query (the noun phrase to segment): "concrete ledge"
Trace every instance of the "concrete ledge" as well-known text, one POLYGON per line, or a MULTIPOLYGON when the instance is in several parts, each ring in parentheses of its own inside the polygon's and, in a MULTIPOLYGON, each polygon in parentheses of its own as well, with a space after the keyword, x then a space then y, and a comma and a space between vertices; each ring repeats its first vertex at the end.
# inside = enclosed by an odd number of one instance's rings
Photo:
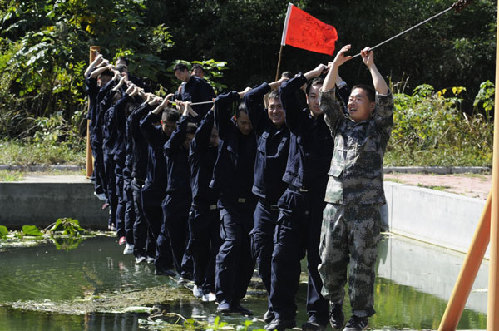
MULTIPOLYGON (((388 228, 392 232, 412 238, 459 251, 464 252, 468 251, 474 233, 485 205, 486 201, 445 192, 390 182, 385 182, 384 187, 387 200, 387 205, 384 212, 388 228)), ((486 257, 490 256, 487 251, 486 257)))
MULTIPOLYGON (((486 201, 449 193, 385 181, 384 188, 388 204, 383 207, 383 214, 387 229, 391 232, 433 244, 463 252, 467 252, 486 201)), ((66 217, 78 219, 83 227, 95 229, 106 229, 109 210, 101 210, 102 202, 93 195, 93 184, 83 176, 29 176, 22 182, 0 182, 0 224, 13 228, 26 224, 33 224, 43 227, 55 222, 57 218, 66 217)))
POLYGON ((70 217, 79 221, 83 228, 102 229, 107 229, 107 221, 110 209, 101 210, 102 202, 93 195, 94 185, 89 181, 80 176, 75 181, 67 178, 65 182, 0 182, 0 224, 5 225, 9 228, 19 228, 23 225, 34 224, 41 228, 45 227, 63 217, 70 217))

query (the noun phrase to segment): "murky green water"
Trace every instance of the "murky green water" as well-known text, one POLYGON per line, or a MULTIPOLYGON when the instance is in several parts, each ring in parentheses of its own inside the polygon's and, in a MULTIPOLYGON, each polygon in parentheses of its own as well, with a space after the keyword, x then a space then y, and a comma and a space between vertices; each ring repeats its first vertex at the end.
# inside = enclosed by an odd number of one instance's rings
MULTIPOLYGON (((0 330, 141 330, 139 319, 145 319, 146 314, 98 312, 102 307, 89 313, 67 314, 56 313, 72 307, 81 312, 82 302, 89 298, 96 300, 110 296, 119 297, 119 293, 138 293, 149 288, 164 287, 171 290, 172 300, 157 299, 156 303, 163 303, 161 310, 214 323, 216 306, 212 303, 202 303, 194 299, 188 290, 180 287, 171 278, 153 275, 154 268, 146 264, 136 265, 133 256, 122 255, 122 247, 118 246, 114 238, 98 237, 83 241, 74 251, 57 250, 51 243, 36 247, 10 249, 0 252, 0 330)), ((375 288, 375 308, 377 312, 370 320, 370 327, 379 329, 386 328, 434 329, 438 327, 463 259, 463 255, 394 236, 387 236, 380 245, 378 273, 375 288)), ((469 309, 465 310, 458 329, 486 329, 486 294, 483 290, 486 286, 486 265, 480 273, 468 302, 469 309)), ((244 304, 260 316, 266 311, 266 298, 259 289, 250 291, 251 296, 244 304)), ((298 326, 306 319, 305 305, 306 284, 301 284, 297 299, 299 309, 298 316, 298 326)), ((243 323, 244 317, 233 316, 222 319, 231 323, 243 323)), ((255 320, 252 327, 262 328, 264 323, 255 320)), ((161 290, 163 297, 168 298, 170 290, 161 290)), ((349 315, 350 311, 346 303, 344 312, 349 315)))

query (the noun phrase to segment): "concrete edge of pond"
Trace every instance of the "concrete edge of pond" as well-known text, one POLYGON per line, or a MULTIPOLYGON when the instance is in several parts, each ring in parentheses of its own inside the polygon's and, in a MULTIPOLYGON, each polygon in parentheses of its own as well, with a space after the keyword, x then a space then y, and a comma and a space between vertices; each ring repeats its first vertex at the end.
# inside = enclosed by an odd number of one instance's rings
MULTIPOLYGON (((467 251, 486 202, 487 201, 431 189, 385 181, 384 185, 387 204, 381 208, 384 220, 389 231, 415 239, 463 252, 467 251)), ((83 228, 106 229, 109 209, 102 210, 103 202, 93 195, 93 184, 83 176, 78 175, 36 176, 31 175, 22 181, 16 182, 0 182, 0 224, 12 228, 19 228, 25 224, 33 224, 43 228, 59 218, 68 217, 79 220, 83 228)))
MULTIPOLYGON (((384 187, 387 204, 382 207, 382 213, 385 224, 391 232, 436 245, 462 252, 467 252, 486 203, 486 200, 468 197, 456 194, 414 186, 385 181, 384 187)), ((487 251, 484 258, 489 258, 489 252, 487 251)))

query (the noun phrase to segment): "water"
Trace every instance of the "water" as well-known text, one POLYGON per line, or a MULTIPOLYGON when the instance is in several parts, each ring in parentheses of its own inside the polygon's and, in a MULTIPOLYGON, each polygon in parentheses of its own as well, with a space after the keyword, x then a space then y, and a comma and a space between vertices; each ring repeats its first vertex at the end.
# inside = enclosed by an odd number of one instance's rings
MULTIPOLYGON (((171 278, 153 275, 154 267, 146 264, 136 265, 133 256, 125 256, 114 238, 99 237, 85 240, 74 250, 58 250, 51 243, 35 247, 10 249, 0 252, 0 330, 142 330, 139 319, 147 318, 146 314, 122 313, 127 295, 132 295, 153 289, 153 302, 162 302, 161 310, 214 323, 216 306, 212 303, 202 303, 194 299, 188 290, 178 286, 171 278), (99 298, 105 298, 112 303, 99 305, 99 298), (97 303, 89 306, 88 297, 94 298, 97 303), (92 314, 83 312, 93 307, 92 314), (109 313, 117 310, 121 313, 109 313)), ((464 257, 462 254, 394 236, 386 236, 379 246, 378 276, 375 286, 375 309, 378 313, 370 319, 370 327, 379 329, 384 328, 437 329, 464 257)), ((458 329, 486 329, 486 309, 487 265, 481 269, 469 299, 458 329)), ((243 303, 259 317, 266 311, 266 298, 261 289, 251 289, 249 298, 243 303)), ((297 321, 299 325, 306 320, 305 304, 306 284, 302 282, 297 296, 298 312, 297 321)), ((238 316, 222 317, 228 323, 243 323, 245 318, 238 316)), ((263 322, 255 320, 252 327, 263 328, 263 322)), ((350 311, 346 299, 345 314, 349 317, 350 311)))

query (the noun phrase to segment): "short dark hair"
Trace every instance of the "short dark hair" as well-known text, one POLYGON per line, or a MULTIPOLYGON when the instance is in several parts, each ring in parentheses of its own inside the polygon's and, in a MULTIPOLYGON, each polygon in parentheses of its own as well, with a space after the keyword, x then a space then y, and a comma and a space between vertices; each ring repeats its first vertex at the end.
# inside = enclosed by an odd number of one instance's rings
POLYGON ((178 70, 179 70, 183 72, 184 71, 188 71, 188 68, 186 64, 182 63, 177 63, 174 67, 174 72, 178 70))
POLYGON ((198 64, 194 64, 193 66, 192 64, 191 71, 193 71, 193 70, 198 68, 200 69, 204 72, 205 72, 204 67, 203 69, 202 65, 198 64))
POLYGON ((318 85, 322 86, 324 82, 324 78, 320 77, 315 77, 315 78, 308 82, 306 86, 306 90, 305 91, 307 95, 308 95, 312 86, 316 86, 318 85))
POLYGON ((241 112, 243 112, 249 115, 249 113, 246 105, 245 102, 241 102, 236 110, 235 116, 237 117, 235 118, 239 118, 241 112))
POLYGON ((177 122, 180 118, 180 114, 173 108, 167 108, 163 111, 161 119, 163 121, 173 122, 177 122))
POLYGON ((125 62, 126 67, 127 66, 129 65, 129 61, 127 57, 123 56, 119 56, 118 58, 117 56, 116 62, 120 61, 120 60, 125 62))
POLYGON ((186 132, 188 134, 195 134, 195 133, 197 129, 197 127, 195 123, 189 122, 187 123, 186 132))
POLYGON ((359 88, 365 91, 367 95, 369 101, 372 102, 376 101, 376 93, 373 87, 369 85, 365 84, 357 84, 352 87, 352 91, 357 88, 359 88))
POLYGON ((273 90, 269 93, 268 98, 271 99, 278 99, 280 98, 280 94, 279 89, 275 89, 277 90, 273 90))

